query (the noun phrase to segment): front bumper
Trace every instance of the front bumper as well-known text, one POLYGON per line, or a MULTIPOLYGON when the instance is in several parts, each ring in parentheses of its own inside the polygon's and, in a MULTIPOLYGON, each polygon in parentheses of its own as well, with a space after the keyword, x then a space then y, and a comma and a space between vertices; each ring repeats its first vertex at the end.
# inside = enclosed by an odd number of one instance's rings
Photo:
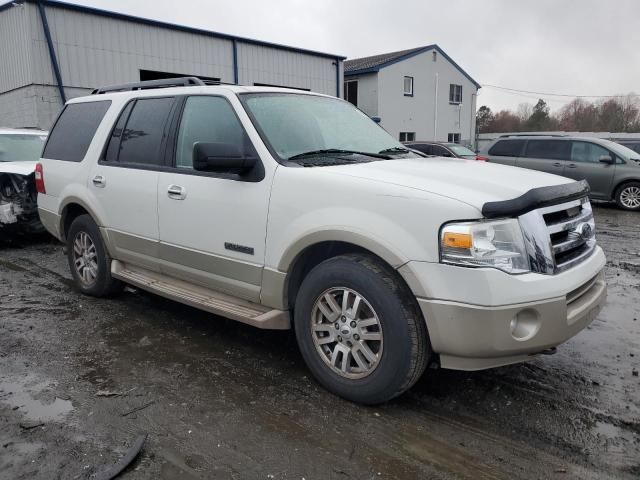
POLYGON ((602 270, 605 262, 603 252, 599 250, 584 263, 562 274, 550 275, 531 274, 512 276, 491 269, 469 269, 432 264, 421 272, 415 265, 408 264, 400 270, 416 295, 428 328, 433 351, 439 355, 441 367, 462 370, 480 370, 528 360, 531 356, 561 344, 588 326, 596 317, 606 300, 606 284, 602 270), (430 270, 440 271, 441 277, 430 275, 430 283, 422 276, 430 270), (427 289, 422 286, 435 283, 439 285, 427 289), (445 296, 449 282, 452 289, 445 296))

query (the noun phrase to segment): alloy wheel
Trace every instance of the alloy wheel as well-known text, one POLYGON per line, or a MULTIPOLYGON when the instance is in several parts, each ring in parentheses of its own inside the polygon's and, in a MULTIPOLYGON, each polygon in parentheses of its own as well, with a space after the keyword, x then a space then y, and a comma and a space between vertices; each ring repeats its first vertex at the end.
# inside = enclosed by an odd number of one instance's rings
POLYGON ((634 186, 630 186, 623 189, 620 195, 620 202, 627 208, 631 209, 635 209, 640 207, 640 187, 634 186))
POLYGON ((74 239, 73 246, 73 258, 74 264, 78 277, 85 287, 93 285, 96 281, 98 273, 98 259, 95 245, 89 235, 83 231, 79 231, 74 239))
POLYGON ((383 350, 383 333, 379 317, 366 299, 356 291, 343 287, 328 289, 319 296, 315 302, 312 310, 310 327, 314 344, 324 363, 340 376, 351 379, 363 378, 371 374, 379 364, 383 350))

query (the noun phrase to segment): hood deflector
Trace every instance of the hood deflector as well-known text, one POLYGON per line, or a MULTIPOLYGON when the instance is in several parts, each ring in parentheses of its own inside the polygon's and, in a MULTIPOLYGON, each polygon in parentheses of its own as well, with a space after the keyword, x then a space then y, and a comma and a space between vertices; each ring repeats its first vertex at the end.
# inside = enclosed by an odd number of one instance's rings
POLYGON ((482 208, 482 213, 486 218, 509 217, 514 217, 519 216, 536 209, 548 206, 566 202, 584 197, 588 195, 590 191, 590 187, 586 181, 582 181, 559 185, 535 188, 528 191, 519 197, 509 200, 490 202, 485 203, 482 208))

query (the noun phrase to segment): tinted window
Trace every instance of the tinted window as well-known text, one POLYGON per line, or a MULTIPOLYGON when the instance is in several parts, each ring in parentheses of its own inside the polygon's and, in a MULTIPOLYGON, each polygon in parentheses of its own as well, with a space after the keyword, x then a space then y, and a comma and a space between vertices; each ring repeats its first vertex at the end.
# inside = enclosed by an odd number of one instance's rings
POLYGON ((406 146, 408 147, 424 153, 428 155, 431 155, 432 150, 432 146, 428 144, 407 144, 406 146))
POLYGON ((161 165, 163 161, 160 150, 165 131, 165 126, 174 98, 154 98, 152 99, 140 99, 135 102, 121 137, 118 161, 122 163, 129 163, 153 165, 161 165))
POLYGON ((104 161, 111 162, 117 161, 120 144, 120 139, 124 130, 124 126, 129 116, 129 114, 135 102, 129 102, 121 114, 112 132, 106 152, 104 161))
POLYGON ((575 162, 594 163, 599 163, 600 156, 607 156, 614 158, 609 151, 599 145, 587 142, 572 142, 571 156, 571 160, 575 162))
POLYGON ((525 141, 523 140, 501 140, 494 144, 488 152, 490 156, 491 155, 498 156, 502 156, 519 157, 522 151, 525 141))
POLYGON ((227 100, 220 97, 192 96, 187 99, 182 116, 177 142, 176 159, 176 166, 183 168, 192 168, 193 164, 192 159, 193 149, 196 142, 236 144, 242 151, 248 143, 244 130, 233 109, 227 100))
POLYGON ((452 153, 447 150, 447 149, 443 147, 438 145, 434 145, 432 148, 433 155, 441 156, 446 157, 453 157, 452 153))
POLYGON ((529 140, 527 146, 525 157, 559 160, 567 160, 570 158, 571 142, 555 140, 529 140))
POLYGON ((81 162, 85 156, 98 127, 110 105, 112 101, 97 101, 82 103, 70 104, 66 105, 50 134, 43 153, 43 158, 81 162))

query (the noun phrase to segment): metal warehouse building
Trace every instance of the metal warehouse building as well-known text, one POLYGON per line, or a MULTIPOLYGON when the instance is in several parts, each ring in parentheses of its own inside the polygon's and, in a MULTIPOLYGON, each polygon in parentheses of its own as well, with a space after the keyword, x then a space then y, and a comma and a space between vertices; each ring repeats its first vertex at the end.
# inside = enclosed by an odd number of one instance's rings
POLYGON ((55 1, 39 1, 28 0, 10 2, 0 6, 0 127, 33 127, 49 129, 66 99, 87 94, 99 86, 171 77, 192 75, 211 80, 246 85, 280 86, 314 91, 340 97, 342 92, 344 57, 146 19, 55 1))

